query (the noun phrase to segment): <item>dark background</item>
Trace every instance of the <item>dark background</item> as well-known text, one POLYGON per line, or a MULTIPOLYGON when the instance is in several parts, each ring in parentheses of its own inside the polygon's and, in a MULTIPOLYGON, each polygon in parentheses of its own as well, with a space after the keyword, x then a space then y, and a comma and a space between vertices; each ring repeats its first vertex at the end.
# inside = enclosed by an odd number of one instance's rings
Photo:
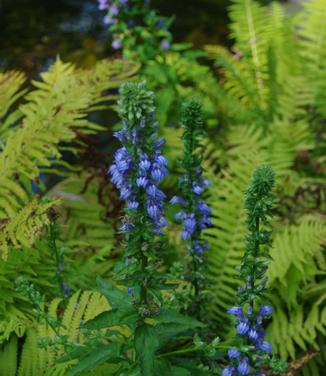
MULTIPOLYGON (((70 60, 82 66, 92 65, 97 59, 107 56, 111 53, 107 39, 107 28, 102 22, 105 13, 98 10, 97 0, 0 0, 0 69, 17 68, 22 69, 32 77, 41 70, 45 70, 54 60, 58 54, 65 60, 70 60)), ((167 16, 176 15, 176 20, 171 30, 175 41, 189 41, 198 47, 206 43, 227 44, 227 6, 230 2, 226 0, 152 0, 152 6, 167 16)))

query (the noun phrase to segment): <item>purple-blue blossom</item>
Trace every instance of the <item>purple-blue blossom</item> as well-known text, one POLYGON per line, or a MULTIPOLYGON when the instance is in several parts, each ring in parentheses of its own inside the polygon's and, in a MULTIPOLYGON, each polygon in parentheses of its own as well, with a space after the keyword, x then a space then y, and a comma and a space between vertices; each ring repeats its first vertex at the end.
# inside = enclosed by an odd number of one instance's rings
MULTIPOLYGON (((161 154, 161 149, 164 144, 164 139, 157 139, 157 126, 151 111, 146 116, 133 119, 133 122, 129 123, 128 118, 123 118, 122 129, 114 133, 114 136, 124 145, 116 151, 114 155, 114 161, 108 171, 111 177, 112 182, 116 185, 120 192, 120 198, 127 201, 126 206, 131 215, 136 214, 139 210, 143 213, 147 213, 148 219, 151 223, 155 232, 160 232, 162 227, 166 226, 166 221, 163 215, 164 207, 165 194, 158 186, 158 182, 168 175, 167 165, 169 161, 161 154)), ((132 231, 135 227, 124 224, 121 231, 132 231)), ((138 87, 143 87, 141 82, 138 87)))
POLYGON ((170 42, 167 40, 163 40, 161 43, 161 48, 164 50, 166 50, 170 48, 170 42))
MULTIPOLYGON (((272 312, 272 306, 261 305, 256 315, 250 305, 245 312, 243 307, 237 306, 230 308, 227 312, 235 317, 237 321, 237 332, 246 344, 253 347, 259 359, 263 354, 267 354, 272 351, 272 347, 270 343, 264 339, 266 335, 261 325, 264 318, 268 318, 272 312)), ((239 348, 233 348, 228 351, 228 356, 230 360, 229 369, 233 367, 237 369, 234 374, 246 375, 250 373, 250 367, 249 360, 239 348)), ((253 364, 253 366, 259 367, 259 364, 253 364)))
POLYGON ((111 15, 115 15, 114 16, 118 14, 119 12, 119 7, 115 4, 111 4, 113 5, 109 6, 108 11, 109 9, 109 14, 111 15))
POLYGON ((236 368, 230 365, 228 366, 227 367, 223 369, 221 376, 235 376, 237 371, 236 368))
POLYGON ((250 373, 250 366, 248 362, 248 358, 246 357, 242 359, 241 359, 238 364, 237 371, 238 371, 240 375, 249 375, 250 373))
POLYGON ((116 49, 117 50, 121 48, 122 46, 122 44, 120 40, 119 39, 115 39, 114 41, 113 39, 112 45, 113 49, 116 49))
POLYGON ((99 9, 102 10, 104 10, 108 8, 109 4, 108 6, 108 0, 100 0, 98 1, 99 5, 99 9))

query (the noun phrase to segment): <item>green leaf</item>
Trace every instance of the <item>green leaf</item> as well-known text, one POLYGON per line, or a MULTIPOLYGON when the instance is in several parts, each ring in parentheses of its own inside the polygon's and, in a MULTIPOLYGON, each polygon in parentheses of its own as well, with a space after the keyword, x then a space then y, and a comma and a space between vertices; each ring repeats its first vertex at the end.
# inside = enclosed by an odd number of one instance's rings
POLYGON ((197 325, 191 326, 189 324, 183 324, 167 323, 165 324, 159 324, 155 326, 155 333, 158 339, 160 348, 166 344, 169 340, 176 337, 181 333, 187 332, 190 329, 197 327, 197 325))
POLYGON ((181 324, 189 329, 199 327, 205 327, 205 325, 197 320, 189 316, 185 315, 183 315, 174 310, 170 309, 162 309, 160 313, 156 318, 155 316, 155 320, 162 324, 172 323, 175 324, 181 324))
POLYGON ((104 328, 112 327, 113 326, 126 324, 130 326, 133 326, 139 317, 137 311, 132 307, 123 307, 119 309, 114 309, 107 311, 103 312, 97 316, 93 319, 85 323, 84 327, 91 330, 96 330, 104 328))
POLYGON ((85 357, 76 365, 69 370, 66 374, 66 376, 74 376, 79 374, 83 372, 89 371, 102 364, 109 360, 111 361, 115 360, 119 357, 120 353, 120 345, 116 343, 111 343, 111 344, 104 346, 99 347, 95 349, 91 352, 85 357))
POLYGON ((184 368, 180 367, 173 366, 171 370, 173 372, 169 375, 174 376, 190 376, 195 375, 191 373, 191 372, 184 368))
POLYGON ((105 296, 112 307, 112 309, 117 308, 121 309, 123 305, 124 306, 130 306, 132 303, 132 299, 128 293, 118 288, 109 282, 106 281, 100 277, 97 277, 96 281, 100 292, 105 296))
POLYGON ((144 324, 136 329, 135 336, 135 349, 137 354, 140 359, 141 363, 141 368, 142 376, 154 376, 154 367, 155 351, 159 348, 159 343, 157 335, 154 327, 144 324))

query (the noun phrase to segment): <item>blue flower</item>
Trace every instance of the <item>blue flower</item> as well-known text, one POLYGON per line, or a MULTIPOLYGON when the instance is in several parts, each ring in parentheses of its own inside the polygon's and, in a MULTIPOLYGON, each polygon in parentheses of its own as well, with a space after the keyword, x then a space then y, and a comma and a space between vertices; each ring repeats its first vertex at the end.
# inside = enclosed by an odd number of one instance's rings
POLYGON ((139 207, 139 203, 137 201, 133 200, 134 201, 128 201, 127 207, 129 208, 127 209, 133 210, 138 208, 139 207))
POLYGON ((168 40, 163 40, 161 43, 161 47, 164 51, 165 50, 170 48, 170 44, 168 40))
POLYGON ((240 355, 241 354, 239 350, 233 348, 228 350, 228 354, 229 358, 238 358, 240 355))
POLYGON ((145 157, 140 161, 139 166, 139 168, 146 171, 150 169, 149 168, 151 167, 151 164, 149 160, 145 157))
POLYGON ((270 353, 272 351, 272 347, 270 343, 266 341, 263 341, 261 345, 258 347, 262 350, 268 353, 270 353))
POLYGON ((246 334, 249 330, 249 326, 247 322, 240 322, 237 326, 237 332, 241 335, 242 335, 246 334))
POLYGON ((114 41, 113 39, 112 46, 115 50, 116 48, 116 50, 121 48, 122 46, 122 44, 120 40, 116 39, 114 41))
POLYGON ((203 187, 196 182, 193 182, 193 191, 198 195, 200 195, 204 191, 203 187))
POLYGON ((150 200, 148 201, 147 202, 147 211, 149 216, 153 219, 158 218, 160 214, 160 210, 158 206, 156 206, 154 202, 150 200))
POLYGON ((227 313, 230 314, 235 315, 239 317, 243 317, 243 311, 241 306, 237 306, 233 307, 227 310, 227 313))
POLYGON ((232 366, 228 365, 230 366, 227 366, 227 367, 223 369, 221 376, 234 376, 236 373, 236 369, 232 366))
POLYGON ((259 314, 263 316, 271 315, 273 312, 273 308, 272 306, 262 305, 260 308, 259 314))
POLYGON ((119 9, 117 5, 116 4, 112 4, 109 8, 109 13, 112 15, 117 15, 119 13, 119 9))
POLYGON ((259 334, 258 333, 255 329, 251 328, 248 332, 248 337, 254 341, 255 341, 259 338, 259 334))
POLYGON ((248 363, 248 358, 243 358, 239 363, 237 369, 240 375, 249 375, 250 373, 250 365, 248 363))
POLYGON ((103 20, 104 24, 108 25, 112 25, 112 24, 116 23, 116 19, 113 18, 109 15, 108 15, 104 17, 103 20))
POLYGON ((99 10, 104 10, 108 8, 108 5, 107 0, 98 0, 99 6, 99 10))
POLYGON ((147 178, 145 177, 141 177, 137 178, 136 182, 137 186, 141 188, 145 188, 147 186, 148 182, 147 178))

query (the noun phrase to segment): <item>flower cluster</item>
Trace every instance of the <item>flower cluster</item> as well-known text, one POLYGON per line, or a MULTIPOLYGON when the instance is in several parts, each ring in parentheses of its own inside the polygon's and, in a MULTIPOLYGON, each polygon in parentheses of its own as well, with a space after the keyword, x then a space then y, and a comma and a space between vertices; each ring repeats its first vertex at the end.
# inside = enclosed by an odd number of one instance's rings
POLYGON ((133 57, 136 53, 140 59, 146 60, 153 57, 160 51, 170 49, 172 38, 171 34, 168 30, 172 20, 158 15, 155 11, 149 9, 149 0, 99 0, 99 9, 108 12, 103 20, 104 24, 108 25, 109 29, 113 36, 112 47, 117 50, 122 49, 127 58, 133 57))
POLYGON ((211 185, 209 181, 202 177, 203 170, 201 166, 200 145, 199 140, 203 134, 201 106, 197 100, 194 99, 184 105, 183 109, 182 124, 184 131, 183 137, 185 148, 184 146, 183 158, 181 164, 185 172, 185 176, 179 179, 179 188, 181 195, 172 197, 171 204, 180 204, 182 210, 176 214, 176 219, 183 221, 182 239, 186 241, 190 239, 192 242, 192 247, 195 252, 200 253, 207 249, 207 243, 201 240, 201 231, 211 225, 211 210, 204 202, 202 196, 205 189, 211 185))
POLYGON ((252 179, 245 195, 245 206, 247 213, 247 222, 248 234, 246 238, 246 246, 240 270, 240 277, 243 285, 239 290, 238 295, 239 305, 228 310, 229 314, 235 316, 237 320, 237 334, 238 346, 229 350, 227 355, 230 359, 230 364, 222 371, 222 376, 249 375, 263 376, 263 365, 269 362, 269 354, 272 350, 270 343, 264 340, 266 335, 263 329, 262 323, 265 318, 269 318, 272 313, 272 307, 261 303, 265 299, 264 294, 266 290, 265 286, 268 278, 264 278, 270 257, 267 252, 267 248, 271 245, 270 237, 272 232, 268 231, 269 222, 269 218, 272 214, 272 204, 273 200, 272 191, 274 183, 274 172, 267 166, 262 166, 255 171, 252 179), (254 308, 260 305, 259 309, 254 308))
MULTIPOLYGON (((246 314, 241 306, 234 307, 228 310, 228 313, 237 317, 237 333, 242 339, 244 344, 243 351, 239 348, 232 348, 228 350, 228 356, 232 362, 223 370, 222 376, 249 375, 251 371, 250 358, 252 359, 254 368, 260 368, 264 355, 269 354, 272 350, 271 344, 263 339, 266 335, 262 328, 262 323, 264 319, 269 318, 272 313, 272 306, 262 305, 255 316, 250 308, 246 314), (250 353, 248 355, 248 351, 255 354, 253 358, 250 353)), ((261 376, 264 374, 260 371, 253 374, 257 376, 261 376)))
POLYGON ((163 215, 163 202, 165 198, 165 194, 158 188, 158 183, 167 176, 168 172, 167 167, 167 160, 161 153, 161 149, 164 144, 164 139, 157 139, 157 125, 154 120, 153 111, 154 96, 152 92, 146 90, 144 81, 138 84, 132 83, 126 83, 121 88, 120 113, 122 117, 123 123, 122 129, 114 133, 115 137, 124 145, 116 151, 114 158, 114 162, 109 169, 112 181, 120 191, 120 198, 127 201, 128 220, 121 227, 121 231, 129 231, 133 230, 134 224, 132 219, 139 211, 146 214, 153 227, 156 232, 160 232, 162 227, 166 226, 166 221, 163 215))
MULTIPOLYGON (((176 220, 182 220, 184 225, 182 233, 182 238, 186 241, 193 238, 197 238, 197 233, 211 225, 211 210, 205 203, 201 197, 201 195, 206 187, 210 187, 210 182, 202 177, 202 168, 198 166, 192 176, 187 172, 185 177, 179 179, 180 186, 191 186, 192 198, 189 200, 183 197, 175 196, 169 201, 173 204, 180 204, 183 210, 176 214, 176 220)), ((193 242, 194 249, 199 253, 203 252, 206 245, 200 245, 199 239, 195 239, 193 242)))

